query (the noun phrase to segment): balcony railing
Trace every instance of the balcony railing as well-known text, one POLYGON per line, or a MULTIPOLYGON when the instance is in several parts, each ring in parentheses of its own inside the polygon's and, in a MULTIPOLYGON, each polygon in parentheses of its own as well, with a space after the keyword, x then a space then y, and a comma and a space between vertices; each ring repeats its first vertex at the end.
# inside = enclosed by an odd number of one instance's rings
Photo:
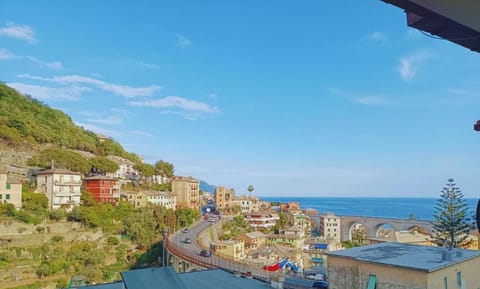
POLYGON ((59 186, 67 186, 82 185, 82 181, 68 180, 70 181, 53 181, 54 185, 59 186))

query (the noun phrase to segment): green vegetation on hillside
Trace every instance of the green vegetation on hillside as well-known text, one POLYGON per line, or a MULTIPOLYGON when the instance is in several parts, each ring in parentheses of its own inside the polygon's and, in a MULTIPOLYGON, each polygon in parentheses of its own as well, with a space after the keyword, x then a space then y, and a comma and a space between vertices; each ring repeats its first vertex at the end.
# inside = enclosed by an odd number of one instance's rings
POLYGON ((109 155, 116 155, 130 160, 134 162, 140 162, 140 158, 135 154, 126 152, 120 144, 111 139, 105 139, 101 141, 95 133, 84 129, 76 125, 68 115, 59 110, 53 109, 37 100, 27 95, 23 95, 4 84, 0 83, 0 142, 9 147, 18 148, 32 149, 39 145, 50 144, 60 148, 78 150, 90 152, 103 157, 109 155))
POLYGON ((62 147, 87 151, 95 152, 99 141, 94 133, 83 129, 75 125, 69 116, 58 110, 53 109, 30 97, 19 94, 18 92, 4 84, 0 84, 0 138, 7 144, 13 146, 18 145, 51 143, 62 147))

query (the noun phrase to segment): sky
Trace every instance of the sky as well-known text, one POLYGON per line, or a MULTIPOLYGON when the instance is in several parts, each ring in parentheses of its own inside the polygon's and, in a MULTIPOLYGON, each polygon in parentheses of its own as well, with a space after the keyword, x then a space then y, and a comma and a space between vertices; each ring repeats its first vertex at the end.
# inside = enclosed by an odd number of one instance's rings
POLYGON ((237 194, 248 194, 247 186, 253 184, 256 196, 373 197, 438 197, 448 178, 453 177, 466 197, 479 198, 480 170, 480 134, 473 131, 473 125, 480 116, 480 54, 446 41, 431 38, 407 26, 405 12, 379 0, 313 1, 225 1, 217 0, 195 1, 50 1, 0 0, 0 80, 12 87, 68 114, 78 126, 114 138, 128 151, 138 154, 149 164, 164 160, 174 164, 176 175, 192 176, 214 185, 234 188, 237 194))

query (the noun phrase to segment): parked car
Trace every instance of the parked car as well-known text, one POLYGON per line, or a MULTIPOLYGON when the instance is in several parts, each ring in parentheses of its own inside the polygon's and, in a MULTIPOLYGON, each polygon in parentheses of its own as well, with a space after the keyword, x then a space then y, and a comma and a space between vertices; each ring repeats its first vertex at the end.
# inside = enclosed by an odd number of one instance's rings
POLYGON ((205 257, 211 257, 211 251, 209 250, 201 250, 200 252, 200 256, 205 257))
POLYGON ((208 222, 209 221, 210 222, 214 222, 217 220, 214 218, 209 218, 208 222))
POLYGON ((192 239, 190 238, 185 238, 184 243, 188 244, 192 244, 192 239))
POLYGON ((187 228, 184 228, 182 231, 182 233, 188 233, 191 231, 187 228))

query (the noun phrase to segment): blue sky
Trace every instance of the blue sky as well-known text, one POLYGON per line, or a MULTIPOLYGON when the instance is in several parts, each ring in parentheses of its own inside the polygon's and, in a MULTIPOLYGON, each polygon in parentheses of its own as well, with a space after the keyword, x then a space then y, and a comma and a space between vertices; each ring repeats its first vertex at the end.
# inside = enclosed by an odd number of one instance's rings
POLYGON ((480 118, 480 55, 446 41, 432 39, 407 26, 404 11, 378 0, 349 1, 266 1, 45 1, 0 0, 0 80, 17 89, 69 114, 76 123, 87 129, 110 136, 151 164, 160 159, 174 163, 177 174, 193 176, 215 185, 233 187, 239 194, 246 193, 249 183, 255 187, 254 194, 261 196, 327 196, 438 197, 446 179, 453 176, 467 197, 478 197, 480 134, 473 132, 473 123, 480 118))

